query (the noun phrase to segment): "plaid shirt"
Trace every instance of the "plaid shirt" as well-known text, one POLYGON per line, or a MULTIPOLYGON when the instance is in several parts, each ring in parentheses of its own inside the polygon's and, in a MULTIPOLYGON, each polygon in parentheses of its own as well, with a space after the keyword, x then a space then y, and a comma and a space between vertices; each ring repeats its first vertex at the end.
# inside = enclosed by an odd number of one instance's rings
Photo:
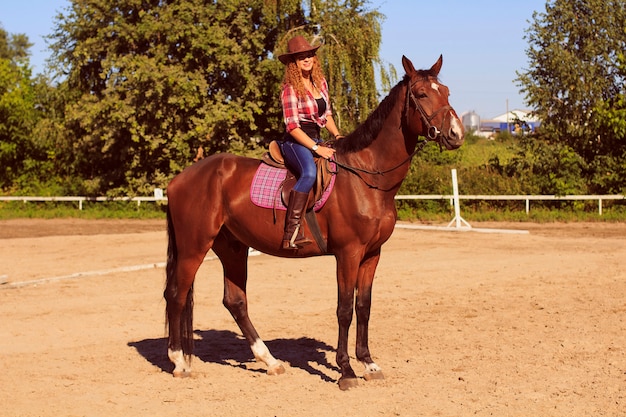
POLYGON ((320 90, 321 95, 326 102, 326 111, 322 116, 318 116, 318 108, 316 100, 310 92, 307 92, 307 96, 303 98, 299 98, 296 93, 294 88, 288 84, 284 84, 281 95, 281 99, 283 110, 283 114, 286 131, 290 132, 296 128, 301 127, 300 123, 304 121, 315 123, 320 127, 324 127, 328 116, 332 114, 330 104, 327 81, 323 80, 320 90))

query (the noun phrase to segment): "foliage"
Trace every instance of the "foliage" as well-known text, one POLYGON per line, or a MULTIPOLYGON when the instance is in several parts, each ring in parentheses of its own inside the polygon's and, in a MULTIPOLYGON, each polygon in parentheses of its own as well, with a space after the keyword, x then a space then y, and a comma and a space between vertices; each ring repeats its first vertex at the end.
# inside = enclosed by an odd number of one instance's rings
MULTIPOLYGON (((380 12, 367 10, 368 1, 360 0, 310 0, 311 11, 306 29, 315 28, 314 35, 324 40, 324 47, 320 49, 320 55, 329 84, 338 126, 343 132, 349 132, 355 129, 357 125, 363 122, 378 105, 380 100, 375 83, 375 69, 379 70, 383 90, 388 90, 396 76, 394 68, 387 68, 379 57, 381 38, 381 23, 384 17, 380 12)), ((292 34, 288 32, 284 39, 290 38, 292 34)))
POLYGON ((476 137, 469 133, 467 142, 458 150, 453 152, 440 152, 437 146, 428 146, 415 160, 399 194, 452 194, 450 174, 451 169, 456 169, 461 193, 477 195, 487 194, 496 195, 537 194, 557 195, 588 194, 592 191, 586 183, 584 173, 589 170, 587 164, 569 147, 560 143, 554 143, 536 136, 519 135, 512 139, 506 134, 497 136, 497 140, 488 140, 476 137))
MULTIPOLYGON (((618 95, 622 93, 626 75, 619 65, 620 56, 626 42, 626 2, 619 0, 553 0, 546 4, 545 12, 535 12, 530 26, 527 30, 529 69, 518 74, 518 81, 527 101, 542 121, 542 130, 554 140, 558 139, 562 144, 577 153, 589 164, 598 155, 622 156, 624 149, 624 140, 614 140, 614 131, 603 127, 602 118, 606 115, 596 110, 601 109, 607 110, 602 103, 614 104, 619 102, 618 95)), ((615 113, 614 116, 623 121, 624 115, 615 113)), ((621 123, 610 123, 614 128, 621 123)))
POLYGON ((520 182, 515 178, 503 175, 502 166, 515 157, 520 150, 518 142, 506 137, 498 136, 498 140, 488 140, 477 136, 470 132, 466 134, 466 143, 460 148, 452 152, 448 151, 442 151, 437 145, 429 144, 415 158, 408 175, 401 187, 400 194, 451 194, 452 190, 450 174, 452 168, 457 169, 459 183, 463 188, 463 194, 517 194, 521 192, 520 182))
POLYGON ((52 36, 53 64, 60 76, 67 74, 61 84, 64 91, 64 117, 58 124, 65 129, 67 148, 71 148, 72 159, 66 162, 72 175, 83 178, 83 193, 144 194, 156 186, 164 187, 171 178, 191 162, 198 147, 202 146, 206 154, 228 151, 246 154, 252 152, 283 131, 278 97, 283 67, 273 56, 283 51, 289 37, 299 32, 326 39, 326 46, 321 54, 329 79, 339 122, 368 112, 376 103, 373 64, 377 62, 380 39, 379 13, 366 11, 366 1, 313 0, 309 1, 233 0, 210 2, 203 0, 168 1, 156 0, 72 0, 70 8, 58 17, 56 29, 52 36))
MULTIPOLYGON (((192 162, 197 146, 203 146, 206 154, 226 151, 257 157, 263 152, 265 141, 281 134, 282 126, 278 97, 284 67, 274 57, 285 51, 287 39, 301 33, 313 42, 325 43, 318 53, 329 81, 335 116, 343 132, 351 131, 378 104, 374 73, 378 68, 385 91, 396 74, 379 60, 380 24, 384 16, 369 8, 367 0, 228 0, 219 2, 144 0, 71 0, 70 7, 58 17, 52 39, 52 79, 42 75, 33 78, 28 63, 29 40, 23 35, 9 35, 0 28, 0 189, 15 195, 150 195, 154 187, 164 187, 174 175, 192 162)), ((468 134, 465 146, 454 152, 442 152, 432 143, 416 156, 400 194, 451 194, 450 170, 456 167, 462 194, 610 194, 626 192, 626 60, 622 51, 626 36, 624 2, 554 0, 548 3, 545 13, 536 13, 527 34, 530 70, 517 75, 529 102, 543 119, 540 135, 512 135, 505 131, 492 141, 468 134)), ((449 205, 440 202, 422 202, 420 208, 448 213, 449 205)), ((401 204, 401 210, 412 210, 412 205, 401 204)), ((503 203, 498 209, 511 208, 503 203)))
POLYGON ((209 3, 199 0, 176 2, 120 0, 113 2, 102 0, 74 0, 67 15, 60 16, 53 46, 54 55, 68 75, 63 83, 67 91, 64 122, 68 142, 72 143, 73 172, 85 179, 85 193, 145 193, 155 186, 164 186, 172 175, 186 166, 192 159, 198 146, 202 145, 208 153, 228 150, 232 143, 248 142, 246 146, 254 146, 255 136, 268 130, 268 126, 257 125, 257 116, 267 111, 264 87, 268 78, 276 78, 276 70, 265 61, 268 56, 265 31, 257 29, 265 26, 262 2, 232 1, 209 3))
POLYGON ((27 55, 27 50, 30 46, 27 39, 24 35, 16 35, 10 36, 0 27, 0 189, 9 187, 24 169, 24 161, 31 152, 30 135, 39 115, 35 106, 35 98, 27 55))
POLYGON ((24 62, 27 60, 29 53, 28 51, 32 45, 25 34, 8 34, 0 25, 0 59, 8 59, 14 61, 24 62))
POLYGON ((520 191, 527 194, 567 195, 572 194, 583 194, 587 193, 586 183, 582 174, 585 168, 585 163, 579 155, 568 146, 561 143, 554 143, 535 137, 527 137, 520 141, 520 147, 518 153, 505 165, 493 165, 499 172, 508 177, 516 177, 519 183, 524 184, 524 188, 520 191))
MULTIPOLYGON (((602 148, 609 150, 604 154, 596 155, 591 163, 593 176, 591 181, 596 192, 613 193, 626 193, 626 184, 624 180, 626 176, 626 86, 622 83, 619 94, 611 100, 599 102, 595 110, 596 118, 596 128, 598 132, 605 132, 602 136, 602 148)), ((618 56, 619 65, 618 69, 622 78, 626 80, 626 56, 622 52, 618 56)))

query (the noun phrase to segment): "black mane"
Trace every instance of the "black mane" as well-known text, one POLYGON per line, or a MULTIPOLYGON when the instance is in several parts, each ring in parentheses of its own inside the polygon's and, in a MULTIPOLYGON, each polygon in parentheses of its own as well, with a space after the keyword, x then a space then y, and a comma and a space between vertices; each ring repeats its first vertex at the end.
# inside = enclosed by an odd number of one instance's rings
POLYGON ((361 124, 350 134, 340 140, 336 141, 334 146, 339 153, 347 153, 356 152, 369 146, 374 140, 382 128, 385 121, 394 107, 399 97, 402 86, 406 81, 408 77, 406 76, 392 88, 389 93, 372 113, 368 117, 365 122, 361 124))
MULTIPOLYGON (((399 97, 403 84, 410 82, 410 78, 406 73, 402 80, 395 85, 375 110, 371 113, 369 117, 351 133, 344 138, 335 142, 334 147, 340 153, 349 153, 359 151, 369 146, 374 140, 382 128, 385 121, 396 104, 398 99, 403 99, 399 97)), ((418 70, 416 73, 418 79, 428 79, 436 76, 428 70, 418 70)))

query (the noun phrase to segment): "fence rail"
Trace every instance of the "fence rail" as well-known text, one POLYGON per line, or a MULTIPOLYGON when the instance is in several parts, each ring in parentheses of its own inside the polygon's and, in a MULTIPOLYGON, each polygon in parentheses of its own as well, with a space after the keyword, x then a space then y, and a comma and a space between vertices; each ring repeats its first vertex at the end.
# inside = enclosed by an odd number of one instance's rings
MULTIPOLYGON (((527 215, 530 210, 530 201, 565 201, 598 200, 598 211, 601 216, 602 214, 604 200, 626 200, 626 195, 569 195, 565 196, 549 195, 458 195, 459 200, 487 200, 514 201, 516 200, 525 201, 525 208, 527 215)), ((0 196, 0 201, 44 202, 48 201, 69 202, 77 202, 79 210, 83 210, 83 202, 129 201, 130 202, 137 202, 138 207, 143 202, 148 202, 167 201, 167 197, 162 195, 157 196, 143 197, 96 197, 74 196, 54 196, 50 197, 32 196, 0 196)), ((455 195, 442 195, 430 194, 428 195, 399 195, 394 198, 397 200, 450 200, 451 205, 455 195)))
POLYGON ((75 196, 52 196, 48 197, 34 196, 0 196, 0 201, 8 201, 35 202, 78 202, 79 210, 83 210, 83 202, 95 202, 118 201, 130 201, 137 202, 138 207, 143 202, 167 201, 167 197, 97 197, 75 196))
MULTIPOLYGON (((525 201, 525 205, 526 215, 530 210, 530 201, 565 201, 598 200, 598 211, 601 216, 603 207, 602 202, 605 200, 626 200, 626 195, 568 195, 564 196, 550 195, 458 195, 458 200, 488 200, 513 201, 518 200, 525 201)), ((395 198, 399 200, 403 199, 416 200, 451 200, 451 205, 455 195, 402 195, 395 198)))

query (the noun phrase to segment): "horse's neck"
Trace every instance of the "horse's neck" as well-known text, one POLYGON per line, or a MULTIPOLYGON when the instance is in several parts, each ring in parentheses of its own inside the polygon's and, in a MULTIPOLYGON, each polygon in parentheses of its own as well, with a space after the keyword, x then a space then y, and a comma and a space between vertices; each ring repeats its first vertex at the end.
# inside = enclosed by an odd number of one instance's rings
POLYGON ((402 115, 403 103, 397 103, 398 108, 391 112, 374 140, 365 148, 348 156, 348 163, 354 166, 370 172, 362 175, 366 178, 368 186, 375 185, 378 190, 392 191, 397 189, 408 173, 411 161, 410 157, 417 141, 417 136, 414 141, 410 138, 405 139, 406 132, 402 124, 402 115), (371 174, 375 172, 379 174, 371 174))

